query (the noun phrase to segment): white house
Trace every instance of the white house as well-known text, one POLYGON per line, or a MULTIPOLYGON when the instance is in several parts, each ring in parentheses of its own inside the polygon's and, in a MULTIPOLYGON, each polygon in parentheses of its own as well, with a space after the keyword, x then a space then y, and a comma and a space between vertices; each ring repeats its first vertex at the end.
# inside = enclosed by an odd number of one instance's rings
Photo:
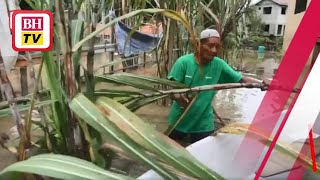
POLYGON ((285 31, 287 20, 287 14, 288 4, 287 0, 259 0, 253 5, 256 9, 257 14, 261 17, 262 21, 265 25, 264 30, 264 35, 266 35, 283 36, 285 31))

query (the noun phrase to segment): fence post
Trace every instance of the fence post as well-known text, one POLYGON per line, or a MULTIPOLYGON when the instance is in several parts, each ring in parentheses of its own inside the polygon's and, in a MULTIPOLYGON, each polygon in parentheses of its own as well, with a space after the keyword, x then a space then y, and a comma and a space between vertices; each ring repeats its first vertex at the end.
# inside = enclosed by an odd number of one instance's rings
POLYGON ((146 52, 144 52, 143 62, 143 66, 145 69, 146 59, 146 52))
POLYGON ((24 96, 28 94, 28 83, 27 76, 28 78, 27 71, 27 67, 21 67, 20 70, 20 75, 21 91, 21 96, 24 96))
MULTIPOLYGON (((111 28, 111 32, 110 36, 111 40, 111 44, 114 44, 115 40, 114 35, 114 24, 111 28)), ((111 62, 115 61, 114 60, 114 51, 112 51, 109 53, 110 61, 111 62)), ((110 73, 111 71, 113 75, 114 69, 114 67, 115 66, 111 65, 109 71, 110 73)), ((112 21, 112 17, 110 15, 109 21, 112 21)))

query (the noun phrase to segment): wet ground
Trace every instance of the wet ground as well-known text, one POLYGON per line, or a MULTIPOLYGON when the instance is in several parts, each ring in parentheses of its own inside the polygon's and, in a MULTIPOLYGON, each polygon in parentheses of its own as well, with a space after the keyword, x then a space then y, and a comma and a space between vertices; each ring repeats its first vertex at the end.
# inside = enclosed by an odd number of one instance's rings
MULTIPOLYGON (((5 150, 0 147, 0 170, 1 170, 7 166, 7 165, 12 163, 15 162, 15 157, 10 153, 9 153, 5 150)), ((5 132, 6 132, 14 125, 13 121, 9 118, 4 118, 0 119, 0 133, 5 132)))

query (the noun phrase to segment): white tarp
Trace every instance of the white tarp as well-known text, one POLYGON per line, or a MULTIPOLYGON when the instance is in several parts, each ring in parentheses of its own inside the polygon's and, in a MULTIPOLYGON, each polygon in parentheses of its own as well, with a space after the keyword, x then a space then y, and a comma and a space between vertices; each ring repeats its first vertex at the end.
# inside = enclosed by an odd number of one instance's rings
POLYGON ((15 10, 16 8, 14 0, 1 0, 0 3, 0 51, 4 64, 6 71, 10 71, 12 67, 14 67, 15 64, 18 56, 18 52, 14 51, 12 47, 12 40, 10 28, 9 17, 9 12, 7 11, 15 10), (6 1, 8 2, 8 8, 6 1))

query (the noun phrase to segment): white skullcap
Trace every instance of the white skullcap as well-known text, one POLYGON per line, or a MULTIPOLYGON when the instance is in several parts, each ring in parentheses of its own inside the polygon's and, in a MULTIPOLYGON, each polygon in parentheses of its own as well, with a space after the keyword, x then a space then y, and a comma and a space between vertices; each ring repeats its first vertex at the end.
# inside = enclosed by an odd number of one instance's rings
POLYGON ((217 31, 214 29, 206 29, 202 31, 200 35, 200 39, 205 39, 211 37, 215 37, 220 38, 220 36, 218 32, 219 31, 217 31))

